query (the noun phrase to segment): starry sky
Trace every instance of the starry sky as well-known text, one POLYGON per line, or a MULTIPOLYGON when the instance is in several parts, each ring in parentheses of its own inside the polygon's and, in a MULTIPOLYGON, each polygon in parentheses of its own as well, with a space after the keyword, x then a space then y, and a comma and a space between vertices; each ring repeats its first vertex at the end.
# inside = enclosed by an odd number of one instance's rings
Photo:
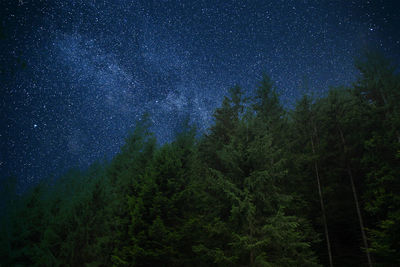
POLYGON ((230 87, 238 84, 250 95, 265 72, 269 74, 281 95, 281 102, 289 108, 304 91, 304 83, 316 95, 323 95, 330 86, 349 85, 356 80, 357 73, 353 66, 354 58, 366 47, 378 48, 398 62, 400 49, 399 1, 302 0, 290 1, 218 1, 204 0, 182 1, 117 0, 113 1, 87 0, 57 0, 53 1, 25 0, 5 0, 0 5, 0 178, 15 174, 23 184, 29 184, 51 175, 58 175, 73 166, 85 168, 95 161, 111 157, 117 153, 128 133, 145 112, 151 113, 152 129, 161 143, 170 141, 187 115, 204 132, 212 121, 212 114, 230 87))

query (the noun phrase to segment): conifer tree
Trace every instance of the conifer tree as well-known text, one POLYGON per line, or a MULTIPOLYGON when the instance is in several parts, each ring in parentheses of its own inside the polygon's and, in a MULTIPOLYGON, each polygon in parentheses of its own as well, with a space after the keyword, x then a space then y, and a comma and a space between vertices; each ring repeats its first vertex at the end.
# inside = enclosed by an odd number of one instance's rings
MULTIPOLYGON (((240 110, 231 107, 241 105, 228 103, 220 109, 218 114, 227 114, 229 110, 232 118, 238 118, 232 126, 231 133, 227 142, 213 146, 220 148, 215 155, 219 162, 218 169, 209 164, 210 187, 209 195, 214 196, 212 200, 220 209, 219 219, 213 222, 212 227, 219 230, 217 235, 227 240, 229 246, 225 246, 220 249, 203 246, 196 246, 197 251, 210 255, 214 255, 214 262, 221 264, 232 264, 256 266, 258 265, 275 264, 283 266, 289 266, 295 262, 301 266, 311 266, 316 263, 305 237, 302 233, 297 232, 301 224, 299 218, 285 215, 285 210, 290 201, 290 197, 281 192, 282 181, 287 173, 281 151, 273 142, 272 133, 264 130, 269 127, 277 125, 279 118, 274 115, 269 117, 265 111, 262 117, 266 123, 260 124, 261 119, 254 116, 252 110, 240 116, 240 110), (285 238, 272 240, 271 236, 276 236, 284 234, 285 238), (227 229, 231 231, 230 235, 227 229)), ((219 120, 217 115, 215 125, 224 125, 224 121, 219 120)), ((268 95, 264 95, 263 104, 269 103, 268 95)), ((227 139, 220 138, 221 142, 227 139)))

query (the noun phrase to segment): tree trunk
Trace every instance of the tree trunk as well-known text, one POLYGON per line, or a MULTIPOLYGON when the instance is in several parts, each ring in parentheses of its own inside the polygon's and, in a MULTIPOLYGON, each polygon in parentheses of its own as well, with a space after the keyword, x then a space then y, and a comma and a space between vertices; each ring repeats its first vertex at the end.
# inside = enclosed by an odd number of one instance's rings
POLYGON ((340 134, 341 140, 342 143, 345 156, 347 173, 350 179, 351 186, 356 208, 359 221, 362 238, 365 249, 369 267, 372 267, 372 263, 370 255, 368 248, 367 238, 365 233, 363 220, 362 217, 359 205, 359 203, 356 190, 352 173, 349 162, 348 162, 346 154, 347 149, 343 133, 341 129, 339 124, 337 124, 337 127, 340 134))
MULTIPOLYGON (((326 215, 323 199, 320 181, 319 171, 318 168, 318 164, 316 160, 314 160, 314 167, 316 175, 317 182, 319 195, 321 208, 323 219, 324 228, 325 236, 327 244, 328 254, 329 259, 330 267, 333 267, 333 263, 331 250, 330 241, 329 237, 327 224, 326 215)), ((315 151, 314 142, 312 136, 310 137, 311 141, 313 156, 315 156, 315 151)))

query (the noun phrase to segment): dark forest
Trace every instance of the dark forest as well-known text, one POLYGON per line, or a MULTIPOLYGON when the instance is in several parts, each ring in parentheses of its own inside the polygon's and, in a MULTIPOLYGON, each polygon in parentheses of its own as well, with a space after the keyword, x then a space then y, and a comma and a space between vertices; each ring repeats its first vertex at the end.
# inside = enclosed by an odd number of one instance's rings
POLYGON ((369 52, 355 61, 358 77, 351 86, 331 88, 324 96, 303 95, 292 108, 288 108, 281 104, 279 93, 272 80, 265 74, 249 98, 238 85, 231 88, 221 104, 214 112, 212 124, 204 134, 186 120, 172 142, 160 144, 151 130, 151 114, 145 115, 136 125, 118 154, 111 159, 92 164, 88 169, 72 169, 60 177, 44 178, 23 193, 17 191, 17 178, 11 176, 1 180, 2 200, 0 252, 1 266, 400 266, 400 77, 396 66, 378 53, 369 52))

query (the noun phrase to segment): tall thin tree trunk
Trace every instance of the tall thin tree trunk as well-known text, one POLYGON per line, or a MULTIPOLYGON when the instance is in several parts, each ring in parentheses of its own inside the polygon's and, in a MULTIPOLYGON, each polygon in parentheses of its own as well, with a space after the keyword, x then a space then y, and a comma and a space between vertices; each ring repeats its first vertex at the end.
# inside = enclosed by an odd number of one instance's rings
MULTIPOLYGON (((249 233, 252 240, 254 235, 255 231, 255 228, 253 222, 253 218, 251 217, 249 221, 249 233)), ((250 266, 255 266, 255 257, 253 247, 250 251, 249 259, 250 263, 250 266)))
POLYGON ((255 263, 254 257, 254 253, 252 249, 250 252, 250 266, 254 266, 254 261, 255 263))
POLYGON ((339 124, 337 124, 337 127, 340 134, 341 140, 342 143, 345 156, 346 163, 346 167, 348 175, 349 176, 353 194, 360 226, 361 233, 365 249, 369 267, 372 267, 372 262, 368 248, 367 238, 365 232, 364 225, 359 205, 359 203, 356 190, 352 173, 350 166, 350 165, 347 159, 346 152, 347 149, 344 136, 339 124))
MULTIPOLYGON (((323 219, 324 229, 327 246, 329 259, 330 267, 333 267, 333 263, 331 250, 330 241, 329 237, 327 224, 326 215, 323 199, 322 191, 321 188, 319 172, 318 168, 318 164, 316 160, 314 160, 314 167, 316 175, 317 182, 319 195, 321 208, 323 219)), ((311 141, 313 156, 315 156, 315 151, 314 142, 312 136, 310 137, 311 141)))

